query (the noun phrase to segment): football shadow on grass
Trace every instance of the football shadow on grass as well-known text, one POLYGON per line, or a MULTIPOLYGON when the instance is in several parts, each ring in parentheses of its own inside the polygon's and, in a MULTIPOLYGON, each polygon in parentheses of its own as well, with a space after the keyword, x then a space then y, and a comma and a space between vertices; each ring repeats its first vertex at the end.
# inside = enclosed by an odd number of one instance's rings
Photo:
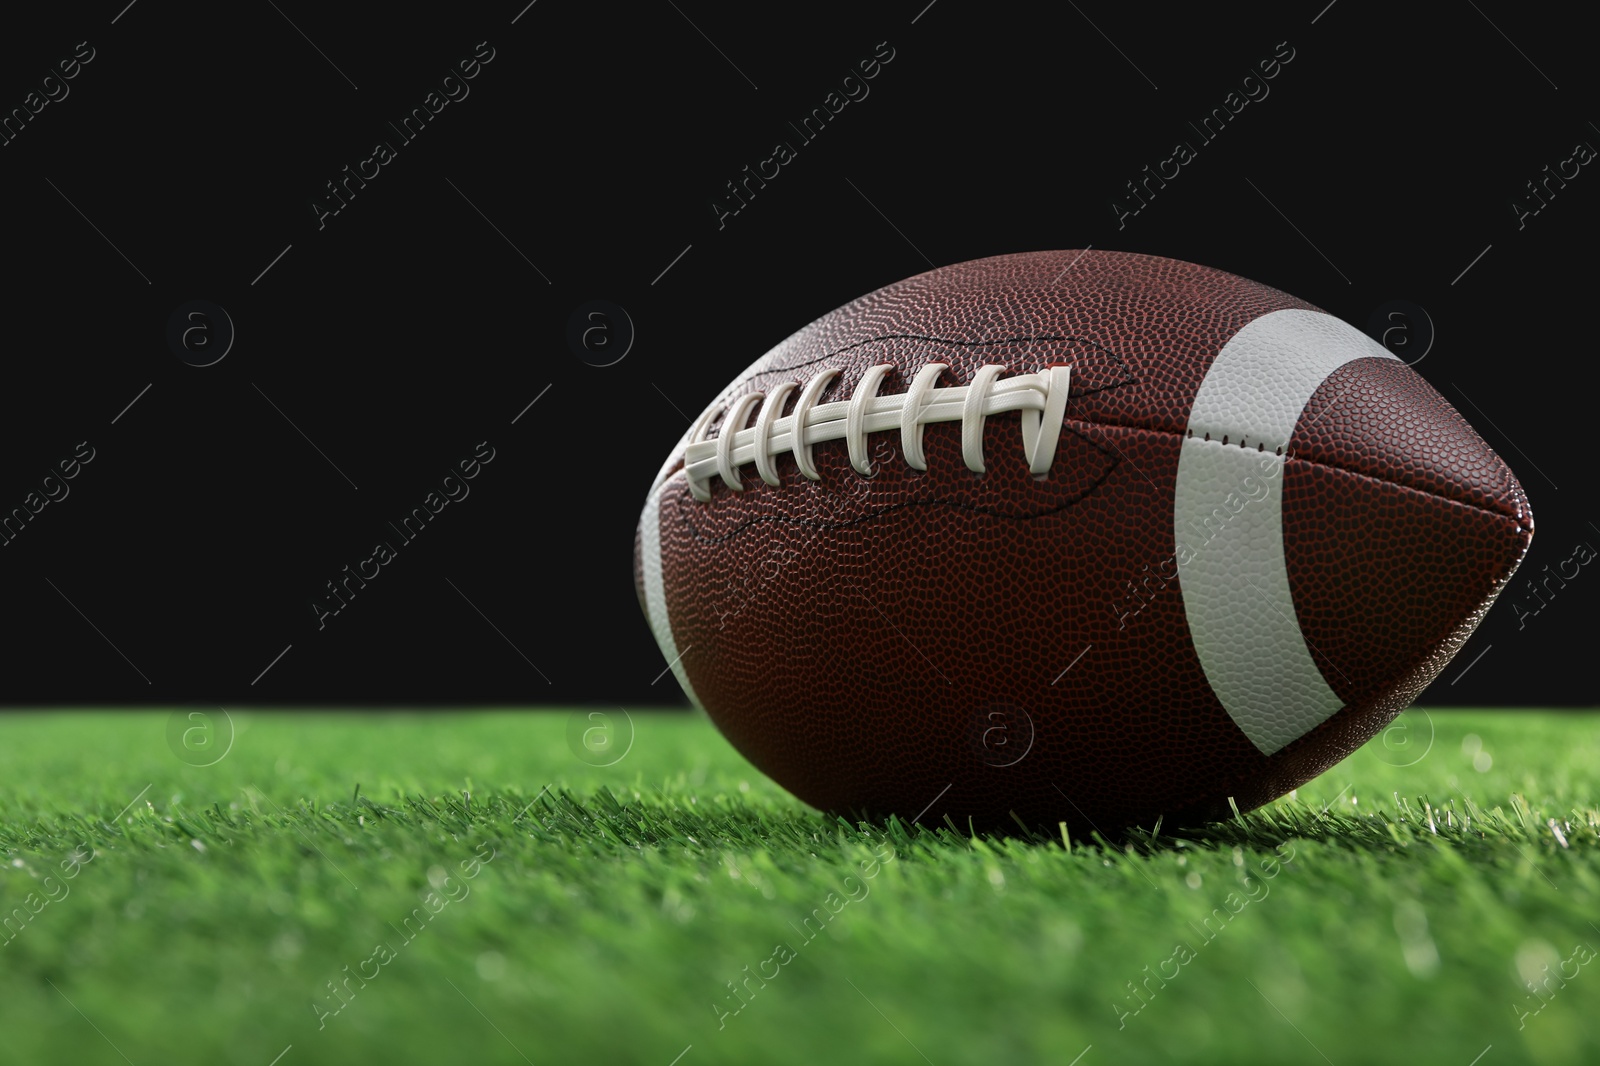
MULTIPOLYGON (((1440 843, 1471 851, 1508 845, 1543 853, 1557 842, 1544 828, 1552 812, 1531 810, 1517 797, 1509 814, 1500 806, 1484 809, 1465 796, 1436 806, 1426 795, 1412 800, 1397 796, 1392 804, 1378 806, 1361 813, 1313 807, 1300 801, 1281 800, 1222 821, 1197 821, 1173 825, 1163 820, 1150 827, 1129 827, 1104 833, 1099 826, 1080 833, 1061 823, 1053 831, 1027 825, 1014 817, 1011 826, 960 826, 948 818, 934 825, 910 825, 896 818, 838 819, 839 824, 860 828, 872 827, 899 843, 923 842, 949 848, 976 839, 1011 845, 1024 844, 1042 847, 1089 848, 1135 856, 1202 848, 1242 847, 1266 852, 1288 842, 1314 842, 1367 853, 1403 853, 1421 844, 1440 843)), ((1566 817, 1566 836, 1590 822, 1585 811, 1553 812, 1566 817)))
POLYGON ((901 819, 832 815, 805 808, 756 805, 737 795, 700 795, 691 789, 634 791, 631 796, 603 788, 583 797, 562 789, 549 790, 526 807, 520 797, 493 798, 473 803, 472 816, 492 824, 514 822, 516 833, 578 849, 633 853, 641 848, 678 847, 710 854, 729 848, 816 855, 822 849, 889 842, 902 852, 936 857, 941 852, 971 849, 975 840, 1004 849, 1035 847, 1094 851, 1134 858, 1193 849, 1243 848, 1265 853, 1287 842, 1314 842, 1358 852, 1403 855, 1440 842, 1464 852, 1517 852, 1548 855, 1557 842, 1545 828, 1553 813, 1564 818, 1571 844, 1594 844, 1595 833, 1584 812, 1536 812, 1514 801, 1510 814, 1498 806, 1486 810, 1464 797, 1436 806, 1426 797, 1374 806, 1361 813, 1313 807, 1298 800, 1281 800, 1222 821, 1172 826, 1165 822, 1106 833, 1093 829, 1080 835, 1059 824, 1052 831, 1015 821, 1009 826, 961 826, 948 819, 926 825, 901 819))

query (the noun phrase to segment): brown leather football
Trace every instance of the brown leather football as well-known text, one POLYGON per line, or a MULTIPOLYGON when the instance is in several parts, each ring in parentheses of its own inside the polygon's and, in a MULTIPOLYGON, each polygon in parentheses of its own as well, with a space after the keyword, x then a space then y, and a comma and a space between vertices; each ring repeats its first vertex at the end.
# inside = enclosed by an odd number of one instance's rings
POLYGON ((647 497, 636 540, 635 575, 644 612, 679 684, 748 759, 802 799, 826 811, 990 828, 1067 825, 1076 834, 1154 823, 1189 824, 1257 806, 1293 789, 1352 753, 1406 707, 1459 650, 1525 555, 1534 527, 1526 496, 1508 467, 1431 385, 1360 331, 1294 297, 1219 270, 1157 257, 1104 251, 1054 251, 994 257, 933 270, 862 297, 793 334, 736 377, 675 447, 647 497))

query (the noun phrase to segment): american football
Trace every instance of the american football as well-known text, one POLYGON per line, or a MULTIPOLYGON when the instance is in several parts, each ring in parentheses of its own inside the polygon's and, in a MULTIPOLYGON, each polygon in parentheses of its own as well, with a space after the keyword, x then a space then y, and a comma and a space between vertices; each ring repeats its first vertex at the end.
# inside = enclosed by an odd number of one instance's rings
POLYGON ((825 811, 993 828, 1067 825, 1074 834, 1222 818, 1280 797, 1346 757, 1402 712, 1462 646, 1518 567, 1533 537, 1532 513, 1518 479, 1457 411, 1415 371, 1357 329, 1295 297, 1216 269, 1142 254, 1067 250, 999 256, 940 268, 880 289, 822 317, 759 357, 706 407, 655 477, 638 526, 633 570, 643 611, 678 684, 748 759, 803 800, 825 811))

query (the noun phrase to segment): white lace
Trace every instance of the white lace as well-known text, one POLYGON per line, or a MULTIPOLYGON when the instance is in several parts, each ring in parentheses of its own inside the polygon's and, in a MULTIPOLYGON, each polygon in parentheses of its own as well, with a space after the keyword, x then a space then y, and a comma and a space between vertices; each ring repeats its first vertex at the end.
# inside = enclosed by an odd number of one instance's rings
POLYGON ((685 455, 685 468, 693 497, 703 502, 711 499, 710 480, 718 475, 733 492, 743 491, 738 468, 753 462, 761 479, 773 487, 781 484, 773 455, 792 451, 801 473, 810 480, 821 479, 812 461, 812 446, 817 442, 845 439, 852 468, 865 477, 874 474, 867 452, 867 434, 899 430, 905 461, 915 470, 928 469, 922 445, 923 426, 932 422, 961 421, 963 462, 976 474, 986 472, 981 445, 986 416, 1020 410, 1023 448, 1032 474, 1042 477, 1048 473, 1058 445, 1070 383, 1070 368, 1063 366, 1001 379, 1002 365, 983 365, 966 386, 934 387, 949 364, 933 363, 923 366, 905 393, 878 397, 877 390, 893 365, 877 365, 866 370, 851 398, 819 405, 816 400, 840 369, 826 369, 805 383, 790 415, 777 417, 799 382, 782 383, 769 393, 746 394, 725 407, 709 408, 693 428, 685 455), (722 435, 705 440, 711 422, 725 409, 722 435), (760 407, 753 427, 730 432, 727 427, 743 427, 757 403, 760 407))

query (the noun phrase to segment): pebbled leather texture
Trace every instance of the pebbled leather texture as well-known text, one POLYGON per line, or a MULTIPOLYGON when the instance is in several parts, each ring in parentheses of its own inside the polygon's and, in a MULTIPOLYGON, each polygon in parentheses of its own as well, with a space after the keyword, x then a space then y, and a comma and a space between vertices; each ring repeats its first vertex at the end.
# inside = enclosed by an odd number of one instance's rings
POLYGON ((873 478, 852 471, 843 440, 813 447, 820 482, 801 477, 791 454, 776 457, 781 485, 767 486, 747 464, 738 494, 714 479, 709 503, 694 501, 681 472, 681 440, 652 490, 660 569, 659 610, 643 588, 645 537, 635 547, 641 605, 667 625, 693 696, 741 753, 805 801, 829 811, 999 828, 1066 822, 1074 833, 1227 815, 1230 795, 1246 810, 1299 785, 1373 736, 1445 666, 1522 559, 1533 525, 1517 479, 1440 396, 1396 360, 1363 357, 1332 371, 1300 413, 1280 464, 1282 551, 1294 616, 1311 659, 1339 702, 1295 726, 1306 732, 1265 754, 1227 713, 1201 663, 1179 579, 1174 513, 1179 464, 1197 393, 1219 351, 1248 324, 1275 311, 1318 309, 1266 286, 1202 266, 1125 253, 1060 251, 994 257, 931 271, 858 299, 787 338, 738 377, 711 406, 839 367, 821 402, 847 398, 868 366, 892 364, 879 394, 902 392, 926 362, 950 363, 939 384, 964 384, 987 362, 1020 374, 1064 362, 1074 369, 1059 453, 1045 479, 1028 474, 1017 414, 991 416, 984 426, 984 476, 963 464, 957 422, 925 427, 926 473, 905 464, 896 432, 870 436, 873 478))

